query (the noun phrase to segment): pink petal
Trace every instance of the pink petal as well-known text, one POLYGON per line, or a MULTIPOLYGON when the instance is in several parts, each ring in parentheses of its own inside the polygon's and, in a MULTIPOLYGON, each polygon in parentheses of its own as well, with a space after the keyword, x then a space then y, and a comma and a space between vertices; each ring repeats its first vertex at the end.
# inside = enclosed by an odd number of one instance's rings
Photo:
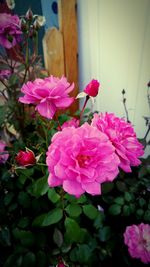
POLYGON ((49 173, 48 180, 48 184, 51 188, 52 187, 58 186, 62 184, 62 182, 59 178, 55 177, 52 173, 50 175, 49 173))
POLYGON ((72 195, 76 195, 74 196, 78 197, 86 191, 81 187, 80 183, 77 182, 72 180, 64 180, 63 185, 64 190, 68 193, 72 195))
POLYGON ((73 103, 74 99, 75 98, 70 98, 64 97, 66 98, 61 98, 54 100, 54 104, 55 102, 56 107, 60 108, 64 108, 68 107, 73 103))
POLYGON ((49 119, 52 119, 56 111, 56 107, 53 105, 54 104, 46 101, 42 103, 41 103, 36 106, 36 111, 37 109, 39 113, 43 116, 49 119))
POLYGON ((100 184, 96 182, 94 182, 90 183, 82 184, 82 188, 88 193, 92 195, 100 195, 101 193, 101 185, 100 184))

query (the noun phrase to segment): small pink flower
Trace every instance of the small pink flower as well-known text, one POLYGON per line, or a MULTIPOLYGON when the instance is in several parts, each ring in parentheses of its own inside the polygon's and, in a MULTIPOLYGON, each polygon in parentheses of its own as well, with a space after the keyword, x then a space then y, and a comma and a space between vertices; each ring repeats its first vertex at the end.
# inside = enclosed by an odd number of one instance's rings
POLYGON ((113 113, 109 113, 101 114, 103 113, 99 114, 94 114, 94 117, 92 121, 92 126, 93 126, 97 127, 100 131, 105 133, 108 137, 112 143, 120 160, 120 162, 119 167, 123 169, 126 172, 131 172, 131 170, 130 166, 137 166, 142 162, 137 158, 143 156, 144 152, 142 144, 138 141, 135 133, 133 128, 131 124, 127 122, 123 119, 116 117, 113 113))
POLYGON ((36 163, 36 159, 34 153, 30 150, 26 150, 28 151, 20 151, 17 155, 15 159, 18 165, 20 166, 24 166, 24 167, 28 166, 33 165, 36 163))
POLYGON ((132 225, 127 227, 124 234, 124 241, 125 243, 128 247, 128 251, 131 256, 131 257, 139 259, 144 263, 150 263, 150 225, 148 224, 141 223, 140 225, 132 225))
POLYGON ((6 162, 9 156, 8 152, 5 150, 6 144, 3 140, 0 140, 0 164, 2 164, 6 162))
POLYGON ((0 45, 1 45, 6 48, 9 49, 15 46, 21 40, 20 35, 21 37, 22 32, 20 28, 20 21, 18 16, 17 15, 13 15, 5 13, 1 13, 0 16, 0 45))
POLYGON ((93 79, 94 80, 90 80, 92 81, 85 87, 84 92, 88 95, 94 97, 96 97, 98 93, 100 84, 97 80, 93 79))
POLYGON ((22 89, 21 90, 23 94, 24 92, 24 96, 19 98, 19 101, 26 104, 32 104, 36 105, 36 110, 44 117, 49 118, 47 119, 52 119, 55 113, 58 109, 65 109, 67 108, 73 103, 74 99, 73 97, 69 97, 68 93, 69 93, 73 90, 74 86, 74 84, 70 85, 65 77, 60 78, 60 79, 53 76, 51 76, 44 79, 36 79, 36 80, 32 82, 30 81, 23 85, 22 89))
POLYGON ((73 118, 63 123, 63 126, 62 124, 61 129, 63 129, 67 127, 72 127, 76 128, 79 127, 79 120, 75 118, 73 118))
POLYGON ((64 190, 70 194, 78 197, 85 192, 86 192, 92 195, 96 195, 101 194, 101 183, 114 180, 118 173, 119 160, 115 153, 115 150, 108 138, 105 134, 98 131, 96 127, 92 127, 87 122, 80 127, 77 128, 71 127, 64 128, 62 131, 55 134, 52 139, 52 142, 48 149, 46 162, 50 173, 48 179, 48 183, 50 187, 62 185, 64 190))

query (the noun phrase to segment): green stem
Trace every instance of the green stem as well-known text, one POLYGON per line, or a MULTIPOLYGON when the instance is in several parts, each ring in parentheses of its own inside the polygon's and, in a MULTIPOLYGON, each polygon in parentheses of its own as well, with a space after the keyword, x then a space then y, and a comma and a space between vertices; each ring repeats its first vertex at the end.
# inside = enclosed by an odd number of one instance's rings
POLYGON ((87 95, 82 109, 80 115, 80 119, 79 120, 81 125, 81 123, 82 117, 87 103, 90 97, 87 95))
POLYGON ((37 165, 42 166, 48 166, 46 164, 42 163, 36 163, 37 165))

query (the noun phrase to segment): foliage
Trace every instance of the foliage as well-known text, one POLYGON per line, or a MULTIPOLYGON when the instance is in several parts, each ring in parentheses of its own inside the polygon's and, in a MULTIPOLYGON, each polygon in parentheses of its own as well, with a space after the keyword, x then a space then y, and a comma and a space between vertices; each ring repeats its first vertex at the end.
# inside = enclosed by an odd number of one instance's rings
MULTIPOLYGON (((50 120, 41 116, 35 112, 32 104, 29 108, 18 102, 22 85, 29 80, 33 81, 37 77, 41 77, 46 74, 41 65, 39 56, 34 47, 39 28, 35 28, 35 18, 30 10, 22 19, 23 27, 23 40, 20 51, 19 59, 7 60, 8 54, 11 51, 6 51, 1 57, 5 63, 3 67, 11 69, 11 75, 5 79, 0 79, 5 86, 2 92, 4 99, 4 104, 0 108, 3 111, 5 107, 6 113, 0 111, 1 139, 5 139, 10 158, 0 167, 0 247, 1 253, 0 266, 8 267, 12 266, 19 267, 31 266, 41 267, 56 266, 91 266, 110 267, 118 264, 123 267, 131 266, 136 267, 146 266, 138 259, 133 259, 129 254, 123 239, 123 234, 128 225, 144 223, 150 224, 150 156, 145 159, 143 157, 141 165, 132 168, 132 173, 127 173, 120 169, 118 176, 112 182, 102 183, 102 194, 93 196, 85 192, 78 198, 65 192, 61 186, 53 187, 48 187, 48 169, 46 163, 46 152, 52 138, 65 121, 69 121, 72 117, 68 109, 65 113, 59 112, 50 120), (17 161, 16 155, 21 151, 32 151, 32 160, 35 155, 36 163, 33 160, 31 165, 20 166, 17 161), (29 47, 27 42, 33 42, 29 47)), ((85 105, 82 110, 72 116, 80 120, 81 125, 86 121, 90 122, 94 115, 89 109, 85 109, 85 105)), ((85 104, 91 97, 86 95, 85 104)))

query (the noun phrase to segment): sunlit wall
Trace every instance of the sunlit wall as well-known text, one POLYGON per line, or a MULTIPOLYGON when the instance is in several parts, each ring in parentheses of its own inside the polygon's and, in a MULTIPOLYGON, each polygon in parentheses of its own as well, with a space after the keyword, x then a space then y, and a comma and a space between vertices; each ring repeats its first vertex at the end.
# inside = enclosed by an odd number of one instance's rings
POLYGON ((78 0, 78 23, 79 45, 79 66, 80 90, 93 78, 100 80, 101 84, 101 89, 97 98, 95 108, 96 109, 103 112, 106 111, 115 113, 119 116, 125 116, 124 108, 123 108, 121 92, 124 88, 126 92, 127 104, 130 119, 134 125, 137 134, 140 138, 144 137, 146 129, 143 117, 150 115, 147 99, 147 84, 150 79, 150 0, 78 0))

